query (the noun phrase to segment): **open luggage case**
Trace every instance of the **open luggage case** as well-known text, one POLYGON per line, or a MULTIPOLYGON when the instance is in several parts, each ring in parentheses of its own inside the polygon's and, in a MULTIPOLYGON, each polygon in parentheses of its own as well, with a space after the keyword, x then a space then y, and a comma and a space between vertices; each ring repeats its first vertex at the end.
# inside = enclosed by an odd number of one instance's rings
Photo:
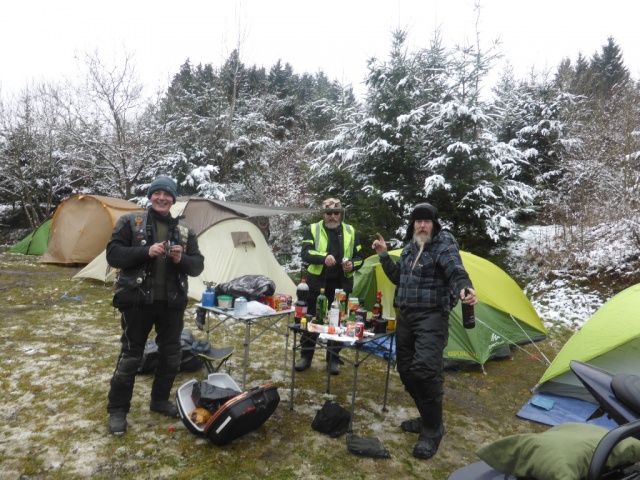
POLYGON ((198 407, 194 401, 193 392, 198 381, 193 379, 180 386, 176 392, 176 401, 182 421, 190 432, 198 436, 204 436, 215 445, 222 446, 249 432, 259 428, 274 412, 280 400, 277 388, 273 383, 268 383, 244 392, 228 374, 220 373, 210 373, 204 382, 219 388, 234 390, 238 393, 223 404, 203 423, 197 423, 191 416, 198 407))

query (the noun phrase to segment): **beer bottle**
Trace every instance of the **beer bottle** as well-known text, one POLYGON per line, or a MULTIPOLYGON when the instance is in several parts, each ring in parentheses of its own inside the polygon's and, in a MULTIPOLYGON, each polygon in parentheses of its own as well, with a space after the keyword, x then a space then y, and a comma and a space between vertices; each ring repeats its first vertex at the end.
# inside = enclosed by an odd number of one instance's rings
POLYGON ((327 314, 328 304, 328 300, 325 294, 325 289, 321 287, 319 296, 317 297, 316 306, 316 319, 315 323, 320 324, 324 324, 327 314))
MULTIPOLYGON (((464 328, 469 329, 473 329, 475 326, 475 319, 474 306, 472 305, 462 303, 461 307, 462 309, 462 316, 463 324, 464 328)), ((470 293, 468 288, 465 288, 465 296, 470 293)))
POLYGON ((382 293, 379 290, 376 295, 376 300, 372 310, 372 321, 376 324, 378 320, 382 320, 383 316, 383 308, 381 300, 382 293))

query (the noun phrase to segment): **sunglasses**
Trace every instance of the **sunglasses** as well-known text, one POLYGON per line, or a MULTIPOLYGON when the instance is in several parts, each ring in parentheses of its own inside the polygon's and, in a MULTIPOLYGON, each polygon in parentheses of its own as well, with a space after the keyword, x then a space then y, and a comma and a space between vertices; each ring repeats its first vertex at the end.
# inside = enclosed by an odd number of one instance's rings
POLYGON ((339 211, 324 211, 323 213, 328 216, 338 216, 342 213, 339 211))

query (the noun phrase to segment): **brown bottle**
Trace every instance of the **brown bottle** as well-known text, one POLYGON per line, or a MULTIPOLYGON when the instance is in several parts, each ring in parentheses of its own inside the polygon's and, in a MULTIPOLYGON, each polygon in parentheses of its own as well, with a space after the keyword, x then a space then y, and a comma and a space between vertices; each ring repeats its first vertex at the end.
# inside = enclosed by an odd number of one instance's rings
POLYGON ((381 300, 382 293, 379 290, 376 295, 376 301, 373 307, 372 312, 372 323, 376 324, 379 319, 380 321, 383 317, 383 308, 381 300))
POLYGON ((363 324, 366 322, 367 312, 365 308, 364 307, 364 299, 360 297, 359 302, 359 307, 356 311, 355 314, 355 321, 358 322, 362 322, 363 324))
MULTIPOLYGON (((461 307, 462 309, 462 319, 464 328, 469 329, 473 329, 475 326, 475 321, 474 306, 472 305, 462 303, 461 307)), ((465 295, 468 295, 470 293, 468 289, 465 289, 465 295)))

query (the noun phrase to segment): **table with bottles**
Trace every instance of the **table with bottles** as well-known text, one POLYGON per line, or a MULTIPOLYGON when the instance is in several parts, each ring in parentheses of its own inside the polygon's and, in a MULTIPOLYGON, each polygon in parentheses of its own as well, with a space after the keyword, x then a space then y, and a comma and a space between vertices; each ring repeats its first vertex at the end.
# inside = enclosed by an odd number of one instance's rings
MULTIPOLYGON (((371 356, 376 354, 362 348, 368 344, 381 345, 389 339, 388 351, 386 360, 387 364, 382 412, 386 412, 389 381, 392 361, 393 345, 395 338, 395 330, 391 330, 381 333, 364 332, 362 338, 349 337, 345 328, 339 328, 337 333, 317 333, 315 340, 316 346, 325 350, 329 348, 325 342, 330 341, 341 342, 345 348, 339 353, 333 353, 341 361, 353 366, 353 375, 351 405, 351 418, 349 426, 349 432, 353 431, 353 426, 359 366, 371 356), (353 360, 343 354, 349 348, 355 349, 355 359, 353 360)), ((302 348, 297 340, 297 336, 304 331, 298 322, 287 326, 293 333, 292 361, 291 374, 290 410, 294 410, 295 375, 296 352, 302 348)), ((330 394, 331 382, 331 375, 327 368, 327 378, 326 393, 330 394)))
POLYGON ((250 354, 250 345, 268 331, 271 331, 285 337, 285 351, 283 373, 283 379, 286 379, 287 371, 287 356, 289 333, 289 329, 282 325, 282 321, 290 322, 293 309, 282 310, 260 315, 237 315, 233 308, 220 308, 217 306, 202 306, 202 303, 195 306, 205 309, 207 313, 206 318, 206 324, 204 327, 206 334, 206 340, 209 341, 210 333, 220 327, 227 327, 227 329, 234 337, 243 342, 244 349, 242 389, 246 389, 246 377, 250 354), (244 335, 241 337, 236 334, 228 322, 241 322, 244 326, 244 335))

